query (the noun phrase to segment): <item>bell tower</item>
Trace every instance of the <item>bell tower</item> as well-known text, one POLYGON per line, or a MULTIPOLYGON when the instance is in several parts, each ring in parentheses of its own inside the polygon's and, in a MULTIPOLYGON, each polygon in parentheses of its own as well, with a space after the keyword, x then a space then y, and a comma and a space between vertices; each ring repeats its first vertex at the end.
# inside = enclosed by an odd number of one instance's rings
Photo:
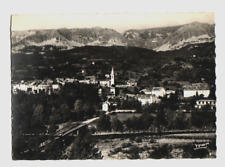
POLYGON ((111 84, 110 82, 111 86, 115 85, 114 70, 112 66, 111 77, 111 84))

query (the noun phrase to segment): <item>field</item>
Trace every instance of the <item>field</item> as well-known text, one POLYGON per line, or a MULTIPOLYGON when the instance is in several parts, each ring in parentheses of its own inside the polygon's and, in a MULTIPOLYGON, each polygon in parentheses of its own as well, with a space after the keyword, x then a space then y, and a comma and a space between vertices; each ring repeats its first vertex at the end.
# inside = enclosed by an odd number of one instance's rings
POLYGON ((157 156, 155 156, 156 152, 160 150, 159 156, 163 156, 158 158, 186 158, 185 155, 189 151, 193 153, 195 150, 195 144, 206 144, 210 143, 206 150, 209 152, 203 157, 200 155, 192 155, 192 158, 215 158, 216 151, 210 146, 215 139, 215 133, 200 133, 198 134, 178 134, 174 135, 156 136, 133 137, 129 138, 117 138, 111 139, 99 140, 94 147, 98 149, 104 159, 134 159, 141 158, 139 159, 157 158, 157 156), (165 153, 159 149, 166 147, 168 152, 164 154, 165 153))

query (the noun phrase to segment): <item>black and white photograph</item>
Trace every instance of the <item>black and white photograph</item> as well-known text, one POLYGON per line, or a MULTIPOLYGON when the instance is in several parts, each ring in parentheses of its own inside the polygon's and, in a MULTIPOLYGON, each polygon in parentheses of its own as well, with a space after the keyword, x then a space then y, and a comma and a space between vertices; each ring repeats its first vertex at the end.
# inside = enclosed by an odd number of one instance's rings
POLYGON ((180 159, 217 159, 217 124, 216 70, 215 33, 215 16, 213 12, 187 12, 179 13, 167 12, 150 13, 66 14, 17 14, 11 15, 11 30, 10 34, 11 52, 11 135, 12 160, 115 160, 180 159))

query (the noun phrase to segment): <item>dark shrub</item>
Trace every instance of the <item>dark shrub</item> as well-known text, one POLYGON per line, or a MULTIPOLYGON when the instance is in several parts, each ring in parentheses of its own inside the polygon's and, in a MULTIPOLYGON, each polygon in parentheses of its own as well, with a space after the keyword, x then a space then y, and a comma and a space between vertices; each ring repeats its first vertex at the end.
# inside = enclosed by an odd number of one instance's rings
POLYGON ((138 137, 136 139, 137 144, 138 143, 142 142, 142 138, 138 137))
POLYGON ((132 145, 129 141, 128 143, 124 143, 122 144, 122 148, 126 148, 132 146, 132 145))
POLYGON ((172 147, 170 145, 166 144, 162 146, 155 149, 150 156, 150 157, 155 159, 166 158, 171 158, 171 154, 170 153, 172 149, 172 147))

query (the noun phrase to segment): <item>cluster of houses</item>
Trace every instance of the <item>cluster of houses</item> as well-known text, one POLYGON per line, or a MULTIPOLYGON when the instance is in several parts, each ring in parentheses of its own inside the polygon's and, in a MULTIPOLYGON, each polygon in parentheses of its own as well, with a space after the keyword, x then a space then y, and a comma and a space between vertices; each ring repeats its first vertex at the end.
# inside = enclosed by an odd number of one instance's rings
MULTIPOLYGON (((19 91, 21 91, 25 92, 29 94, 37 94, 43 92, 49 94, 59 91, 61 86, 63 86, 67 83, 73 83, 77 82, 87 84, 97 84, 101 87, 109 87, 110 89, 110 93, 109 95, 112 99, 115 95, 115 88, 114 71, 112 67, 111 76, 109 73, 107 78, 103 80, 97 80, 95 76, 86 76, 85 79, 80 80, 73 78, 56 78, 55 81, 49 79, 45 80, 38 80, 26 81, 26 82, 22 80, 20 83, 13 83, 12 86, 12 93, 15 94, 19 91)), ((101 90, 102 89, 98 90, 101 91, 101 90)))
MULTIPOLYGON (((205 83, 193 83, 191 84, 187 84, 183 86, 183 98, 187 98, 195 96, 201 96, 205 98, 201 100, 197 100, 196 103, 195 108, 200 109, 208 104, 212 110, 213 109, 215 108, 215 100, 209 99, 208 98, 210 94, 209 84, 205 83)), ((139 94, 125 94, 126 98, 122 98, 127 99, 132 98, 138 100, 143 105, 155 103, 159 103, 161 100, 160 96, 161 97, 170 97, 171 94, 175 94, 175 89, 166 89, 163 87, 153 87, 152 89, 146 88, 139 91, 139 94)), ((115 106, 117 104, 111 103, 108 100, 102 103, 102 111, 109 111, 110 107, 110 106, 114 105, 115 106)), ((129 85, 131 86, 135 86, 136 81, 134 80, 130 80, 126 82, 129 84, 122 86, 115 86, 118 88, 124 88, 129 85)), ((129 110, 125 110, 123 111, 121 110, 120 112, 126 112, 129 110)))
MULTIPOLYGON (((102 87, 106 87, 110 90, 107 94, 107 100, 102 103, 102 111, 109 111, 110 106, 114 105, 116 108, 116 104, 109 103, 109 99, 112 99, 116 97, 116 89, 121 89, 129 87, 133 87, 137 86, 137 79, 128 79, 125 85, 115 85, 115 76, 113 66, 110 74, 106 74, 106 79, 102 80, 97 80, 95 76, 86 76, 85 79, 79 80, 72 78, 56 78, 55 81, 50 80, 50 79, 42 81, 43 80, 28 81, 26 82, 22 81, 18 84, 12 84, 12 91, 15 95, 18 90, 23 91, 27 93, 37 94, 43 92, 49 94, 59 91, 61 86, 65 85, 67 83, 72 83, 76 82, 88 84, 95 84, 99 85, 99 94, 102 94, 102 87)), ((170 89, 162 87, 154 87, 151 89, 147 88, 140 90, 138 94, 126 94, 122 96, 120 94, 118 97, 123 99, 132 98, 137 100, 143 105, 155 103, 159 103, 161 101, 160 97, 164 97, 165 96, 169 97, 170 95, 175 93, 175 88, 170 89)), ((190 84, 185 84, 183 87, 183 98, 187 98, 195 96, 201 96, 205 99, 196 101, 195 107, 199 109, 208 104, 212 109, 215 108, 215 100, 207 99, 210 94, 210 90, 207 83, 194 83, 190 84)), ((128 112, 125 109, 124 112, 128 112)))
POLYGON ((210 93, 210 91, 209 87, 207 83, 192 83, 194 84, 190 84, 183 86, 183 94, 184 98, 200 95, 203 95, 203 97, 208 97, 210 93))
MULTIPOLYGON (((132 98, 138 100, 141 104, 142 105, 150 104, 155 103, 161 102, 160 97, 166 96, 164 95, 169 95, 171 93, 175 93, 175 91, 170 90, 166 90, 162 87, 154 87, 150 90, 151 89, 144 89, 140 91, 140 94, 127 94, 125 95, 129 98, 132 98)), ((111 104, 108 100, 104 102, 103 101, 102 107, 102 111, 109 111, 109 109, 110 105, 114 105, 116 104, 111 104)), ((120 112, 126 112, 130 111, 131 112, 130 110, 120 110, 120 112)), ((133 113, 133 110, 132 111, 133 113)))
MULTIPOLYGON (((186 98, 196 96, 203 96, 204 98, 208 98, 210 94, 210 90, 208 84, 206 83, 195 83, 191 84, 183 86, 183 94, 184 98, 186 98)), ((202 100, 197 100, 196 103, 195 108, 200 109, 207 105, 212 109, 215 109, 215 100, 209 99, 200 99, 202 100)))
POLYGON ((13 94, 15 94, 19 91, 23 91, 29 94, 37 94, 43 92, 43 93, 52 94, 50 93, 55 92, 59 91, 60 87, 61 86, 57 83, 53 83, 53 81, 51 80, 43 80, 45 81, 40 80, 37 80, 33 81, 28 81, 26 82, 22 81, 18 84, 12 84, 12 90, 13 94))

